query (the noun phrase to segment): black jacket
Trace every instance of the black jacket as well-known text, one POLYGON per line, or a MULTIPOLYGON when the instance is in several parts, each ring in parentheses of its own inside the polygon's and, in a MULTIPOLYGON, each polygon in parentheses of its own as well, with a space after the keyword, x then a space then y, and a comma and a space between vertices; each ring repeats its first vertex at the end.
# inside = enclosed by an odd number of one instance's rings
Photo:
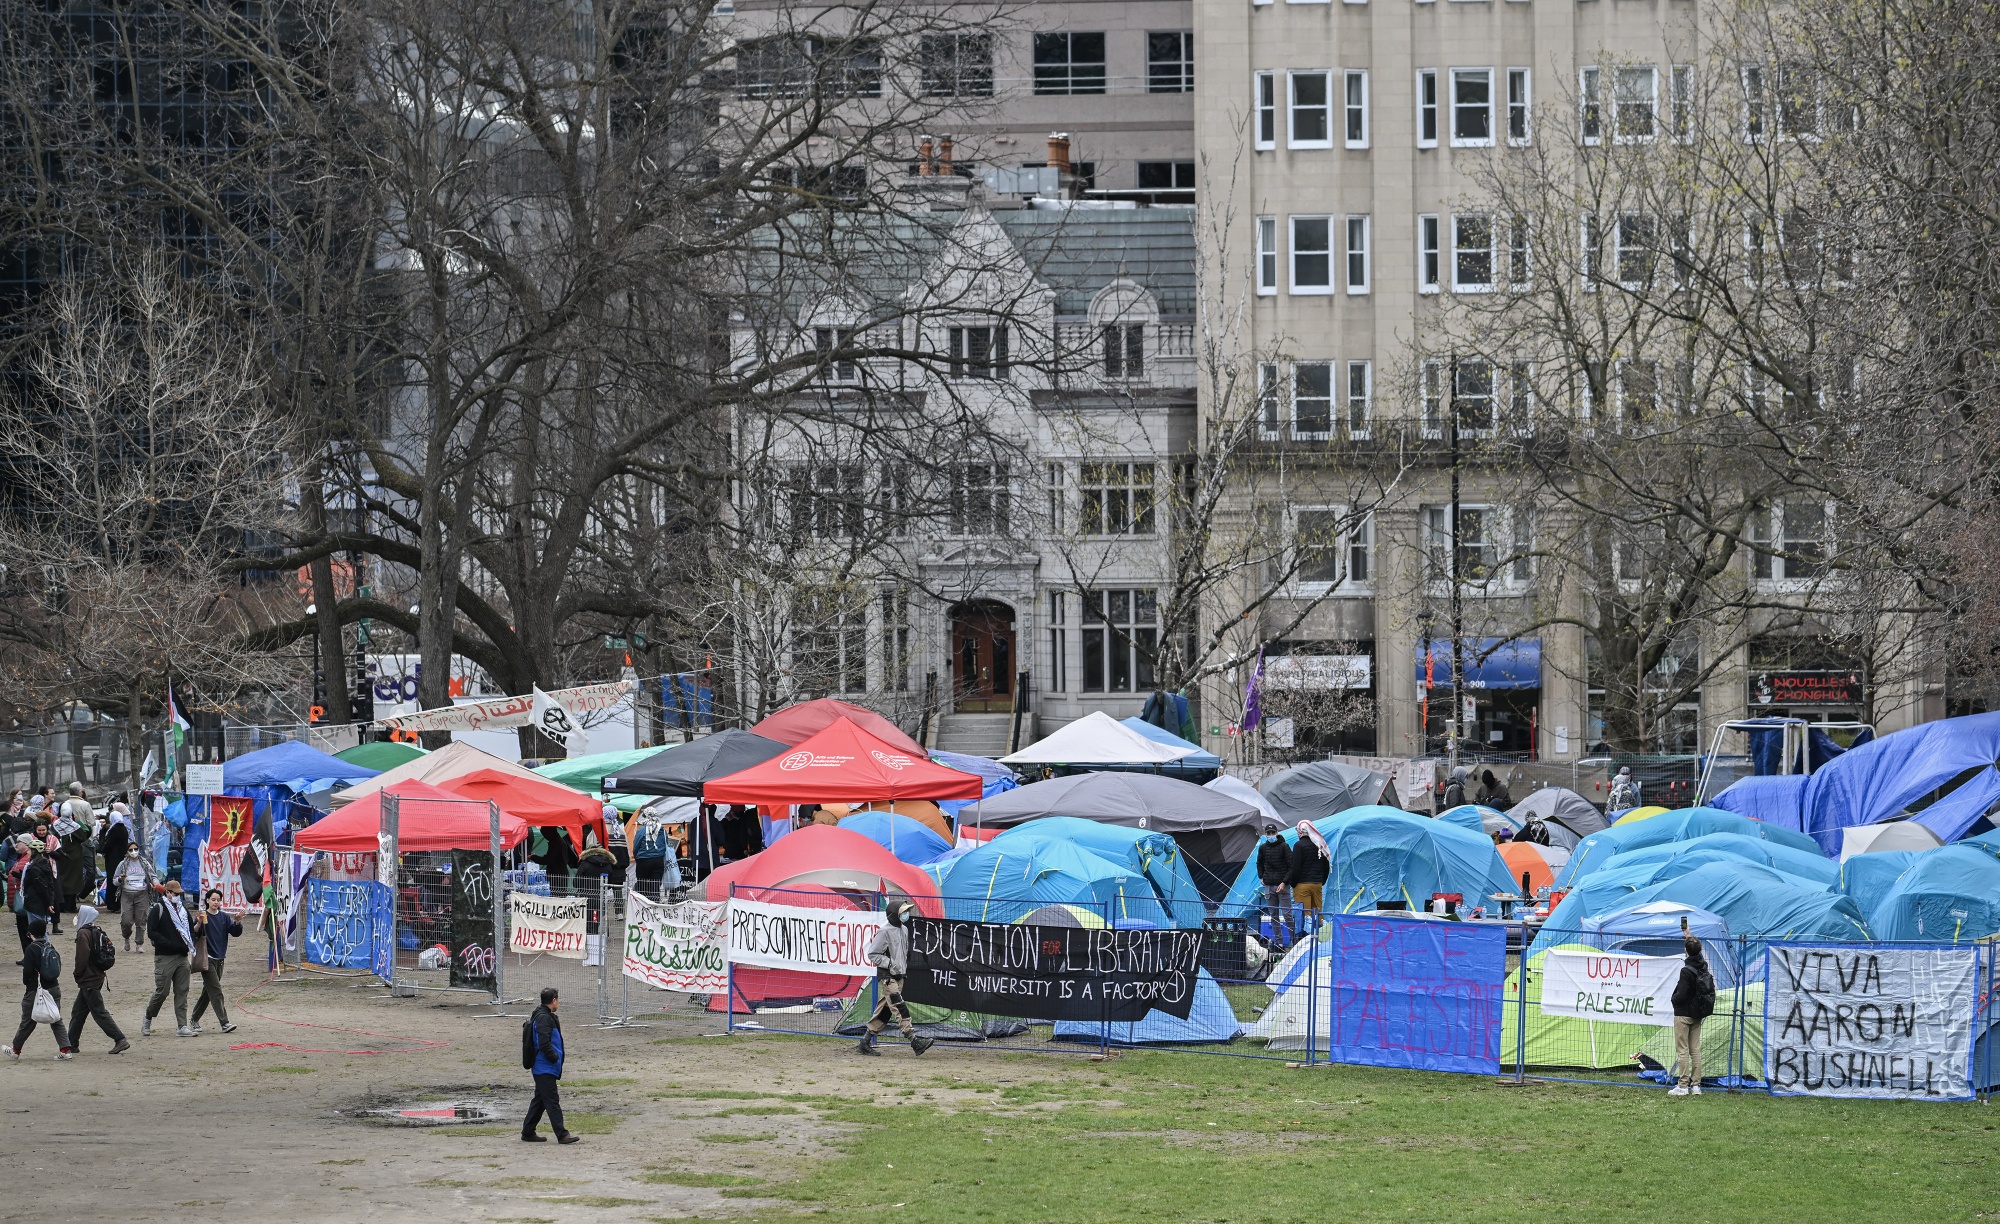
POLYGON ((23 982, 25 987, 31 991, 38 986, 45 987, 54 992, 59 991, 61 963, 60 955, 47 940, 43 939, 29 944, 23 957, 23 982), (43 972, 50 969, 54 972, 43 972))
POLYGON ((200 927, 191 927, 191 931, 198 939, 205 938, 210 962, 223 962, 227 957, 229 937, 242 935, 242 926, 238 920, 225 912, 208 915, 204 910, 199 916, 200 927))
POLYGON ((190 951, 188 944, 183 940, 166 906, 182 904, 179 900, 170 896, 162 896, 154 902, 147 921, 147 932, 156 956, 185 955, 190 951))
POLYGON ((60 897, 56 873, 45 854, 33 858, 23 870, 24 912, 30 915, 50 916, 56 913, 60 897))
POLYGON ((1257 850, 1256 863, 1258 878, 1264 886, 1273 887, 1285 884, 1291 866, 1292 854, 1282 837, 1274 835, 1260 842, 1257 850))
POLYGON ((723 857, 734 860, 746 858, 765 849, 761 821, 753 810, 746 814, 733 814, 722 819, 720 831, 723 857))
POLYGON ((1697 955, 1690 955, 1685 962, 1672 996, 1674 1016, 1703 1019, 1714 1013, 1716 988, 1713 976, 1704 958, 1697 955))
POLYGON ((1301 837, 1292 852, 1290 866, 1285 879, 1285 884, 1295 887, 1300 884, 1324 884, 1329 875, 1330 864, 1327 857, 1309 837, 1301 837))

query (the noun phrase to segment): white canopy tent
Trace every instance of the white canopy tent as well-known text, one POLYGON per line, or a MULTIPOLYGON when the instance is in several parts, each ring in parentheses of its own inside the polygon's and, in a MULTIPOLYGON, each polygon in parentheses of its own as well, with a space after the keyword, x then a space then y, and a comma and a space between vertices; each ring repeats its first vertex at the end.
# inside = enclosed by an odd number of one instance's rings
POLYGON ((999 760, 1006 765, 1101 765, 1166 764, 1201 751, 1197 746, 1171 746, 1148 739, 1101 711, 1093 712, 1064 726, 1045 738, 999 760))
POLYGON ((1845 862, 1856 855, 1894 851, 1925 851, 1939 848, 1943 843, 1932 830, 1914 821, 1901 820, 1843 828, 1840 861, 1845 862))

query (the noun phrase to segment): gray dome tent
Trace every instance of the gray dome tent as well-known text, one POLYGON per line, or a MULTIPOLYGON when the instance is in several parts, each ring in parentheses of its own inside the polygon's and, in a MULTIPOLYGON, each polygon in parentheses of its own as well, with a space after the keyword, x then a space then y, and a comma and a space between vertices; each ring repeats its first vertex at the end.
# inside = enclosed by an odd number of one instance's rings
POLYGON ((1601 811, 1582 796, 1566 788, 1551 786, 1535 791, 1506 813, 1518 827, 1526 824, 1531 817, 1542 821, 1550 833, 1550 844, 1573 850, 1583 837, 1611 826, 1601 811))
POLYGON ((1331 761, 1318 761, 1285 770, 1266 779, 1258 788, 1266 800, 1287 822, 1316 821, 1355 807, 1380 804, 1393 807, 1398 805, 1388 777, 1360 766, 1331 761))

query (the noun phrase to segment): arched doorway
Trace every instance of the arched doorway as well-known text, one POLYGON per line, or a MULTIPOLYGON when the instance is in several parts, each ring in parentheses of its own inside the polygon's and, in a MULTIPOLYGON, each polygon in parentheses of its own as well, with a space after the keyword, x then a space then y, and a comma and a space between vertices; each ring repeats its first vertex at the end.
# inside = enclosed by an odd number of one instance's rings
POLYGON ((961 602, 949 608, 950 639, 949 650, 956 713, 998 712, 1012 710, 1015 673, 1018 666, 1014 610, 1000 601, 980 599, 961 602))

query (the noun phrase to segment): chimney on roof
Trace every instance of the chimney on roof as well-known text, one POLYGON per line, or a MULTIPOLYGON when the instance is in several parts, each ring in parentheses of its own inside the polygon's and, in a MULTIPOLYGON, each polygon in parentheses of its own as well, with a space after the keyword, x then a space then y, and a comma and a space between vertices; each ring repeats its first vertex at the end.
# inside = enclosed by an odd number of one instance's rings
POLYGON ((918 153, 917 172, 918 176, 930 176, 933 172, 933 138, 928 135, 920 136, 918 153))
POLYGON ((1070 158, 1070 140, 1067 133, 1055 132, 1049 135, 1047 161, 1049 165, 1062 173, 1069 173, 1073 170, 1070 158))
POLYGON ((954 173, 953 164, 953 140, 948 137, 942 137, 939 142, 938 175, 949 176, 954 173))

